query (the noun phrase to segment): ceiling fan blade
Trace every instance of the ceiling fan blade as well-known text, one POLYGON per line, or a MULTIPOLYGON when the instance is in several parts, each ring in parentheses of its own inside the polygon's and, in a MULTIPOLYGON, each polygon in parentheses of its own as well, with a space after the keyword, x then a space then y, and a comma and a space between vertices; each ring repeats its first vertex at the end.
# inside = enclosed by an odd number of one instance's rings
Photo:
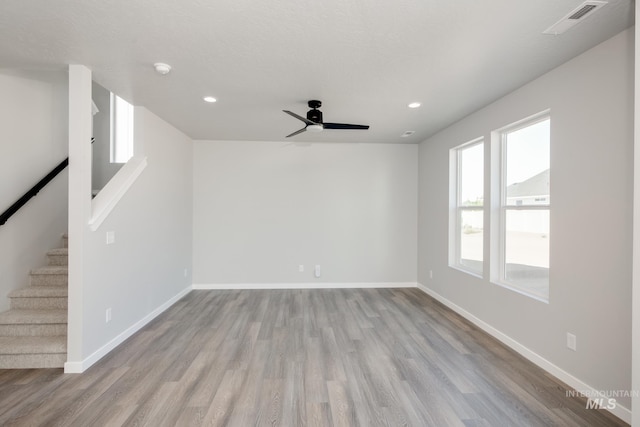
POLYGON ((324 122, 323 125, 324 129, 345 129, 364 130, 369 129, 369 125, 357 125, 353 124, 335 123, 328 123, 324 122))
POLYGON ((282 111, 292 116, 297 119, 302 121, 308 125, 311 125, 316 124, 316 123, 292 112, 287 110, 284 110, 282 111))
POLYGON ((306 127, 303 128, 297 131, 286 136, 286 138, 288 138, 296 135, 306 131, 306 127))

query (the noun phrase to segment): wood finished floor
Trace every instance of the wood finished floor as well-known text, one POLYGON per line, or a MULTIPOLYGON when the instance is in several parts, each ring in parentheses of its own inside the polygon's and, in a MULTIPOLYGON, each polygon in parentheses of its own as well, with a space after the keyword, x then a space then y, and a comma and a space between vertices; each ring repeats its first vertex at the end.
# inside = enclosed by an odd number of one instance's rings
POLYGON ((83 374, 62 374, 61 370, 0 370, 0 426, 185 426, 220 425, 241 427, 259 425, 305 426, 610 426, 627 425, 606 412, 585 408, 585 400, 566 397, 566 386, 417 289, 356 289, 348 290, 285 290, 193 291, 83 374))

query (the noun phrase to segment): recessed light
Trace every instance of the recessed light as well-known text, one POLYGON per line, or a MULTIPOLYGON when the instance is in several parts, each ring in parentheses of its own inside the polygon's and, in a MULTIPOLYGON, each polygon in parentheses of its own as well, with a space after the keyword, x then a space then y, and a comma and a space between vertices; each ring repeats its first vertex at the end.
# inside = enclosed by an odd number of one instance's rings
POLYGON ((165 63, 156 63, 155 62, 154 67, 157 73, 161 75, 165 75, 169 73, 171 70, 171 66, 165 63))
POLYGON ((408 107, 413 109, 416 108, 420 107, 421 105, 421 103, 419 102, 413 102, 409 104, 408 103, 408 107))
POLYGON ((403 137, 408 137, 414 134, 416 132, 414 131, 406 131, 400 136, 403 137))
POLYGON ((214 103, 218 100, 214 97, 210 96, 206 96, 202 99, 206 102, 210 103, 214 103))

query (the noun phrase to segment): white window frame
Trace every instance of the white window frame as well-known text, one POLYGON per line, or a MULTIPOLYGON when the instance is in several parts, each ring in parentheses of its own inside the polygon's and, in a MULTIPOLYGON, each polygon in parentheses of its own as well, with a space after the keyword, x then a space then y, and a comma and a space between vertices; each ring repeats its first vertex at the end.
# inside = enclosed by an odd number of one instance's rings
POLYGON ((546 297, 532 292, 528 289, 506 279, 506 220, 508 211, 548 211, 551 215, 551 205, 548 200, 546 204, 532 205, 507 205, 506 182, 506 174, 507 166, 506 158, 507 152, 506 148, 508 134, 536 124, 546 120, 551 120, 550 109, 539 113, 516 122, 492 132, 491 157, 491 179, 492 183, 491 190, 491 233, 490 251, 492 255, 490 265, 490 278, 491 282, 537 300, 547 303, 549 302, 549 291, 550 283, 547 283, 548 291, 546 297))
MULTIPOLYGON (((484 264, 486 255, 483 241, 483 257, 480 270, 473 269, 467 265, 461 263, 461 245, 462 223, 461 225, 462 212, 466 211, 470 212, 477 211, 483 212, 483 233, 485 229, 486 219, 486 196, 482 206, 461 206, 460 195, 461 197, 461 157, 463 151, 477 145, 483 145, 483 160, 486 156, 486 150, 484 137, 480 137, 455 147, 450 150, 450 178, 449 183, 450 195, 449 232, 449 266, 475 276, 482 278, 484 274, 484 264)), ((483 189, 486 172, 485 165, 487 161, 483 161, 483 189)))
POLYGON ((110 97, 110 163, 127 163, 130 158, 134 156, 134 106, 111 92, 110 97))

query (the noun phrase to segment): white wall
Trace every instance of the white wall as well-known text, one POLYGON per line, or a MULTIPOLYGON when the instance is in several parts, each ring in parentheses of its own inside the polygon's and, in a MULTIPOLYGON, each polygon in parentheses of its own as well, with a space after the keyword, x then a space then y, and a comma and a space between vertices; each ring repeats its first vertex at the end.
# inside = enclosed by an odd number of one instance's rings
MULTIPOLYGON (((634 27, 635 35, 635 60, 634 81, 635 85, 634 96, 634 179, 633 238, 633 259, 632 322, 632 389, 640 391, 640 33, 634 27)), ((633 413, 632 425, 640 425, 640 400, 640 393, 632 398, 632 407, 636 409, 633 413)), ((635 22, 640 22, 640 8, 635 8, 635 22)))
MULTIPOLYGON (((8 208, 28 190, 67 157, 67 72, 7 70, 0 70, 0 213, 8 208)), ((46 251, 62 245, 61 235, 66 232, 67 210, 67 171, 65 170, 0 228, 0 311, 9 309, 8 295, 11 290, 28 285, 28 273, 32 269, 46 264, 46 251)))
MULTIPOLYGON (((70 172, 70 251, 69 294, 70 302, 69 325, 69 359, 65 367, 66 372, 81 372, 189 290, 191 282, 192 182, 192 143, 190 139, 144 108, 135 107, 135 147, 143 146, 148 164, 94 233, 88 224, 92 205, 88 191, 91 178, 90 149, 80 143, 90 131, 91 73, 83 66, 70 66, 70 112, 78 119, 70 122, 70 149, 72 165, 70 172), (115 232, 115 243, 106 245, 106 232, 115 232), (112 320, 107 324, 105 316, 108 307, 112 313, 112 320)), ((128 169, 124 168, 119 173, 126 173, 128 169)))
MULTIPOLYGON (((584 383, 598 390, 629 390, 631 386, 631 249, 633 160, 633 29, 624 32, 437 134, 420 145, 419 188, 419 282, 427 288, 584 383), (546 304, 472 276, 447 267, 448 193, 448 157, 450 148, 483 135, 488 143, 491 131, 541 111, 551 109, 551 251, 550 302, 546 304), (577 335, 577 352, 566 349, 566 332, 577 335), (429 278, 429 270, 433 270, 433 279, 429 278)), ((630 409, 630 398, 619 398, 618 403, 630 409)))
POLYGON ((98 229, 85 235, 84 315, 83 354, 89 355, 175 296, 190 287, 192 211, 191 173, 192 167, 192 143, 190 139, 147 110, 139 107, 135 111, 135 126, 140 128, 135 138, 142 137, 148 165, 116 207, 98 229), (115 232, 115 244, 106 245, 106 231, 115 232), (105 310, 111 307, 113 319, 109 324, 105 323, 105 310), (187 278, 183 275, 187 268, 187 278))
POLYGON ((417 231, 417 146, 381 144, 294 144, 290 142, 230 142, 196 141, 194 148, 194 224, 193 232, 194 285, 254 284, 377 283, 416 283, 417 231), (322 267, 322 276, 317 280, 313 275, 313 267, 316 263, 322 267), (304 265, 306 271, 298 272, 298 265, 304 265))

